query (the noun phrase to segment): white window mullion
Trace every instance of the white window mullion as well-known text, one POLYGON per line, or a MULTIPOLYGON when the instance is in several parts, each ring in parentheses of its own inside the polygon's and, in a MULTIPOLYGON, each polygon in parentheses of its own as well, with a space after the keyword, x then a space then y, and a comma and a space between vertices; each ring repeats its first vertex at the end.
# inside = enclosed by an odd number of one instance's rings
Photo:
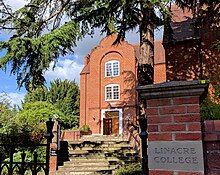
POLYGON ((106 101, 115 100, 119 100, 120 98, 120 86, 117 84, 111 84, 106 86, 105 87, 105 99, 106 101))
POLYGON ((115 60, 112 60, 105 63, 105 75, 106 77, 110 77, 119 76, 119 70, 120 66, 119 65, 119 61, 115 60))

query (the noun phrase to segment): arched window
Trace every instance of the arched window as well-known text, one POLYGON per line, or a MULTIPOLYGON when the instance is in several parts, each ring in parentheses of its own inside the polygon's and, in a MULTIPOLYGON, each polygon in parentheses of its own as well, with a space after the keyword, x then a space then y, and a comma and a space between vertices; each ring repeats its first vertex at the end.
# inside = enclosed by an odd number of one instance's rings
POLYGON ((106 86, 105 87, 105 99, 106 101, 115 100, 119 100, 120 98, 120 86, 117 84, 110 84, 106 86))
POLYGON ((110 77, 119 76, 119 70, 120 64, 119 66, 119 61, 115 60, 112 60, 105 63, 105 77, 110 77))

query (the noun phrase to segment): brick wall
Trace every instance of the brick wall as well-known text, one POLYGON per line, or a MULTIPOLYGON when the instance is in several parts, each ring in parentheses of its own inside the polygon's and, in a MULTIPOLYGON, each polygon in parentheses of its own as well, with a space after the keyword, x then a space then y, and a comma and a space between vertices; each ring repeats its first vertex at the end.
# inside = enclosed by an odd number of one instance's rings
POLYGON ((185 81, 181 82, 169 82, 156 85, 151 85, 137 88, 141 97, 146 99, 146 110, 148 122, 148 146, 149 144, 148 153, 149 175, 204 175, 204 163, 203 159, 202 136, 200 112, 200 105, 201 95, 203 95, 208 85, 203 85, 196 81, 185 81), (181 151, 179 150, 190 149, 196 151, 191 153, 181 151), (167 149, 175 151, 171 153, 167 151, 166 155, 163 150, 169 150, 167 149), (185 154, 189 157, 185 158, 183 154, 185 154), (175 152, 177 149, 182 153, 175 152))
POLYGON ((57 174, 55 173, 57 169, 57 156, 56 152, 57 148, 57 143, 51 143, 50 146, 51 150, 49 164, 50 162, 49 166, 50 170, 49 168, 49 175, 53 175, 57 174), (53 154, 54 153, 56 154, 53 154))
POLYGON ((158 64, 154 65, 154 83, 161 83, 166 81, 166 67, 165 63, 160 63, 162 64, 158 64))
POLYGON ((116 39, 117 35, 112 35, 103 39, 98 46, 93 49, 88 57, 86 57, 87 63, 81 73, 80 92, 80 126, 83 126, 85 124, 89 125, 90 129, 91 129, 93 134, 101 134, 101 121, 102 110, 109 109, 109 103, 112 109, 122 109, 123 113, 123 117, 128 115, 128 112, 132 116, 131 120, 136 118, 136 93, 135 89, 136 85, 136 63, 135 52, 134 47, 127 42, 123 41, 116 45, 112 45, 116 39), (105 101, 105 86, 111 84, 118 84, 120 87, 120 100, 105 101), (111 60, 116 60, 120 62, 120 75, 115 77, 105 77, 105 63, 111 60))
MULTIPOLYGON (((202 137, 200 120, 199 97, 197 96, 192 96, 188 97, 175 97, 171 98, 153 99, 147 100, 148 127, 149 135, 149 142, 152 141, 201 141, 202 137)), ((158 174, 163 175, 202 175, 202 172, 193 172, 169 171, 154 170, 150 170, 150 175, 154 175, 158 174)))
POLYGON ((63 130, 61 134, 61 140, 64 141, 75 141, 80 139, 82 134, 81 133, 80 131, 67 130, 63 130))
POLYGON ((205 133, 204 134, 204 138, 206 150, 206 156, 207 174, 210 175, 219 175, 220 173, 220 120, 210 120, 204 122, 205 133))
POLYGON ((172 141, 179 140, 201 140, 201 130, 199 108, 199 96, 193 96, 191 97, 177 97, 171 98, 155 99, 147 100, 148 127, 150 132, 149 135, 149 141, 153 141, 164 140, 168 141, 174 140, 172 141))
MULTIPOLYGON (((182 80, 186 80, 199 79, 200 69, 200 65, 196 49, 196 40, 185 38, 185 40, 176 41, 172 44, 165 44, 166 70, 166 74, 167 80, 171 81, 182 80)), ((220 34, 219 25, 213 28, 209 27, 214 25, 210 23, 210 19, 206 18, 202 27, 200 30, 201 44, 201 51, 200 51, 202 59, 203 79, 211 76, 216 75, 216 69, 219 69, 220 59, 215 59, 220 57, 220 53, 217 49, 213 47, 213 43, 220 39, 220 34)), ((182 34, 183 38, 185 33, 176 31, 174 34, 178 35, 182 34)), ((181 15, 182 11, 177 11, 180 13, 175 16, 181 15)), ((184 26, 184 22, 182 20, 182 26, 184 26)), ((182 15, 185 16, 185 14, 182 15)), ((186 31, 189 32, 191 31, 186 31)))

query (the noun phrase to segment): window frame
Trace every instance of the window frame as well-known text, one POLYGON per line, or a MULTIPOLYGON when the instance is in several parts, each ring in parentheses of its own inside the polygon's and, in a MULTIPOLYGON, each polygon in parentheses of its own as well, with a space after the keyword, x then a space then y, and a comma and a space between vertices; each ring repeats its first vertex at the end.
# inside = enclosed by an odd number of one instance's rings
POLYGON ((105 86, 105 92, 104 90, 105 96, 105 101, 116 101, 120 100, 120 85, 118 84, 109 84, 105 86), (114 97, 114 90, 113 92, 114 87, 118 87, 118 92, 117 90, 118 94, 118 98, 116 100, 114 97), (107 88, 111 87, 109 88, 111 88, 111 99, 107 99, 107 88))
POLYGON ((120 64, 119 60, 109 60, 111 61, 107 61, 105 64, 105 77, 116 77, 120 75, 120 64), (116 75, 114 75, 114 63, 118 63, 118 74, 116 75), (111 74, 112 75, 107 75, 107 65, 110 64, 111 70, 110 68, 111 72, 110 70, 111 74))

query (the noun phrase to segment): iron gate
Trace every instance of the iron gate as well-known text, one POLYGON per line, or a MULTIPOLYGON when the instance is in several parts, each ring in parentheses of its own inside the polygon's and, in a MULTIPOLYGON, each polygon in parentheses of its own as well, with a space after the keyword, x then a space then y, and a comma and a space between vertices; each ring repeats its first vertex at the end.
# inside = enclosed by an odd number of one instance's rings
POLYGON ((43 144, 33 143, 30 142, 25 135, 21 135, 14 137, 10 137, 6 135, 1 135, 0 152, 0 175, 33 175, 42 174, 49 175, 49 170, 50 148, 50 144, 52 140, 53 136, 52 130, 53 128, 54 122, 50 119, 46 123, 47 128, 47 132, 45 135, 46 141, 47 142, 43 144), (42 152, 41 154, 37 154, 37 150, 41 150, 42 152), (44 160, 38 160, 40 156, 44 160), (15 160, 16 155, 19 160, 15 160), (8 155, 7 156, 6 160, 4 155, 8 155))

